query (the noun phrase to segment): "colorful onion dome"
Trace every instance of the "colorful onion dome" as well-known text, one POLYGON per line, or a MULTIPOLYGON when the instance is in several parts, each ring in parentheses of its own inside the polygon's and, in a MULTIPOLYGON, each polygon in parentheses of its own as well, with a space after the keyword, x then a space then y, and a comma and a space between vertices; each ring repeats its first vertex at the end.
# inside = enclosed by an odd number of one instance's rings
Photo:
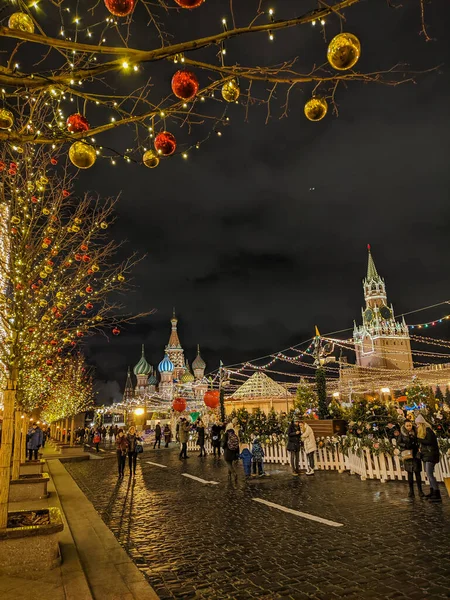
POLYGON ((195 370, 199 369, 204 369, 206 368, 206 364, 202 358, 200 354, 200 348, 198 344, 197 349, 197 356, 194 360, 192 364, 192 365, 195 370))
POLYGON ((158 382, 157 379, 155 372, 154 372, 152 368, 152 371, 148 379, 148 384, 152 386, 156 386, 158 382))
POLYGON ((151 373, 152 369, 151 365, 146 361, 144 353, 144 345, 142 345, 142 353, 141 358, 134 368, 133 371, 136 376, 143 375, 148 375, 151 373))
POLYGON ((163 360, 159 363, 158 367, 158 371, 161 373, 172 373, 174 370, 174 366, 172 362, 170 360, 167 354, 166 354, 163 360))
POLYGON ((187 383, 191 383, 196 380, 195 379, 194 375, 193 375, 190 370, 189 365, 187 362, 185 371, 183 374, 181 378, 181 383, 185 384, 187 383))

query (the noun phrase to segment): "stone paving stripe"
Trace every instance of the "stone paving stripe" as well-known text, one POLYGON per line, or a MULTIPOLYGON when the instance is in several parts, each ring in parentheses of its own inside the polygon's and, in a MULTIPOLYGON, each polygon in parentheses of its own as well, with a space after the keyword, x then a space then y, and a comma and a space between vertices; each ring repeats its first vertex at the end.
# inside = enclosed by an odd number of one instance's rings
POLYGON ((288 508, 278 504, 273 503, 269 501, 259 498, 253 498, 254 501, 271 507, 276 508, 282 511, 292 514, 314 521, 333 527, 340 527, 344 524, 329 520, 307 513, 305 513, 288 508))
POLYGON ((217 485, 219 484, 219 482, 206 480, 203 479, 186 473, 182 473, 182 476, 187 477, 200 482, 204 484, 208 484, 217 485))
POLYGON ((168 468, 166 467, 168 466, 164 465, 157 463, 149 461, 146 461, 147 464, 149 464, 163 468, 168 468))
POLYGON ((105 450, 100 448, 100 450, 99 448, 100 452, 107 452, 105 450))

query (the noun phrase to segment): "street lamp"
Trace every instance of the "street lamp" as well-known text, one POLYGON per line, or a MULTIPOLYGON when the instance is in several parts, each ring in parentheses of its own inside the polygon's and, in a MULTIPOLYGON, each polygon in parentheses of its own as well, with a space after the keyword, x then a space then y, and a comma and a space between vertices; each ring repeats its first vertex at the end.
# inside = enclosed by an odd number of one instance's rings
POLYGON ((142 408, 137 408, 134 410, 134 414, 137 416, 142 416, 144 414, 145 410, 142 408))

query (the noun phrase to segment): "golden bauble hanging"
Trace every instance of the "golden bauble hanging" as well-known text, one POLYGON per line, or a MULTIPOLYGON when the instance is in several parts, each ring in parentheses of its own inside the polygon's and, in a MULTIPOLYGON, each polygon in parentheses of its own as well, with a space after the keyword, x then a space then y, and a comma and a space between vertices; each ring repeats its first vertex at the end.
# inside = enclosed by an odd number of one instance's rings
POLYGON ((222 87, 222 96, 225 101, 231 103, 236 101, 239 97, 240 93, 240 89, 235 79, 226 82, 222 87))
POLYGON ((146 167, 151 168, 156 168, 159 164, 160 160, 157 154, 152 150, 148 150, 144 153, 143 158, 143 163, 146 167))
POLYGON ((1 109, 0 110, 0 129, 7 129, 11 128, 14 122, 14 117, 12 112, 4 108, 3 108, 1 109))
POLYGON ((34 25, 33 21, 29 15, 25 13, 21 12, 14 12, 10 17, 8 22, 8 26, 10 29, 19 30, 28 33, 34 33, 34 25))
POLYGON ((324 98, 314 97, 307 101, 304 107, 304 112, 307 119, 311 121, 319 121, 325 117, 327 113, 328 108, 328 104, 324 98))
POLYGON ((74 165, 75 166, 80 169, 85 169, 89 168, 93 166, 96 160, 96 152, 94 148, 88 144, 82 141, 77 141, 72 144, 69 150, 69 158, 74 165))
POLYGON ((337 70, 347 70, 352 68, 358 60, 361 52, 361 46, 357 37, 350 33, 341 33, 334 37, 329 44, 327 54, 327 59, 332 67, 337 70))

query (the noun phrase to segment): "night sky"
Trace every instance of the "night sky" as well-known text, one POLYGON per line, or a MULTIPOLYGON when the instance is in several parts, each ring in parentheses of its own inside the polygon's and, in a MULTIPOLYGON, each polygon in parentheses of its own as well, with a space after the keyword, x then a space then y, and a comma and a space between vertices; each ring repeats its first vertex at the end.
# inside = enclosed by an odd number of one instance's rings
MULTIPOLYGON (((272 118, 266 126, 266 106, 254 106, 246 123, 243 107, 230 106, 230 124, 220 137, 214 136, 186 161, 176 156, 150 171, 139 165, 113 166, 102 160, 81 177, 81 185, 107 196, 123 191, 117 209, 119 219, 111 232, 117 240, 128 239, 127 250, 148 255, 134 270, 133 282, 138 290, 122 299, 130 311, 137 313, 155 308, 158 312, 125 329, 117 339, 91 338, 87 351, 99 379, 115 381, 123 388, 128 363, 132 366, 139 360, 141 342, 145 343, 147 359, 155 366, 162 358, 169 335, 172 307, 176 306, 181 342, 190 361, 199 342, 209 370, 217 368, 219 359, 228 364, 250 359, 302 342, 313 334, 315 323, 323 333, 351 327, 364 301, 361 283, 367 264, 367 243, 371 244, 378 271, 386 279, 388 296, 397 314, 450 299, 450 284, 447 277, 450 248, 449 222, 450 144, 449 140, 450 110, 450 2, 434 2, 426 9, 430 35, 437 40, 427 43, 420 34, 419 0, 413 0, 394 10, 384 2, 370 0, 347 10, 345 29, 360 37, 363 51, 357 69, 368 72, 406 62, 414 72, 442 65, 437 71, 415 77, 417 82, 391 87, 353 83, 337 89, 338 118, 329 113, 319 124, 306 121, 302 106, 311 93, 311 86, 299 87, 291 94, 289 118, 280 119, 283 94, 272 105, 272 118)), ((265 34, 237 39, 227 45, 227 63, 273 64, 299 55, 298 69, 305 71, 324 60, 327 48, 319 29, 309 25, 279 33, 271 44, 265 34)), ((199 10, 170 13, 169 25, 177 40, 220 30, 220 21, 227 12, 228 1, 208 0, 199 10)), ((308 10, 308 2, 280 1, 273 4, 278 19, 291 17, 308 10)), ((173 65, 155 65, 155 86, 169 86, 173 65)), ((446 314, 445 306, 409 317, 411 324, 446 314)), ((339 32, 339 21, 330 18, 327 39, 339 32)), ((127 132, 118 129, 110 144, 120 143, 127 132)), ((217 50, 206 50, 193 56, 212 59, 217 50)), ((238 23, 248 22, 251 10, 246 14, 236 12, 238 23)), ((104 388, 103 399, 114 394, 115 383, 104 388)), ((142 49, 149 44, 143 37, 134 41, 142 49)))

